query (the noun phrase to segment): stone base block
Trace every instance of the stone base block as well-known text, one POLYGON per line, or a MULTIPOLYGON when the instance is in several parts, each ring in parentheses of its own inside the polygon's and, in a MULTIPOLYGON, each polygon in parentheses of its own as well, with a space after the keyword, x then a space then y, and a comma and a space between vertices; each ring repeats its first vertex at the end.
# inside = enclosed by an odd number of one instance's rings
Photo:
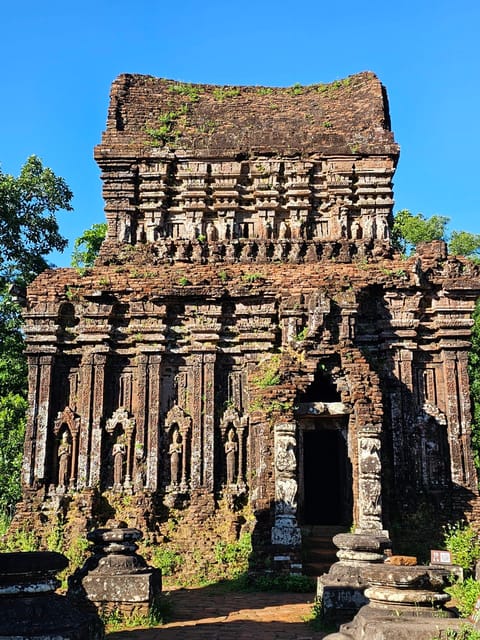
POLYGON ((441 617, 445 615, 444 611, 433 613, 429 616, 422 615, 417 616, 413 613, 398 612, 394 610, 383 611, 369 606, 364 606, 352 621, 341 626, 339 632, 326 636, 324 640, 430 640, 436 637, 448 637, 441 634, 450 629, 457 630, 469 623, 465 620, 441 617))
POLYGON ((104 636, 103 624, 97 616, 80 611, 73 607, 67 597, 54 594, 36 595, 30 598, 25 596, 1 597, 0 640, 102 640, 104 636))
POLYGON ((322 619, 328 624, 333 623, 338 624, 351 620, 359 610, 362 607, 368 603, 368 599, 364 596, 362 588, 357 588, 346 585, 320 585, 317 585, 317 596, 321 603, 321 611, 322 619))
POLYGON ((83 578, 82 584, 89 600, 95 602, 135 603, 139 604, 144 603, 152 603, 156 597, 161 591, 161 576, 160 571, 153 569, 149 569, 144 571, 133 573, 102 574, 93 571, 83 578))

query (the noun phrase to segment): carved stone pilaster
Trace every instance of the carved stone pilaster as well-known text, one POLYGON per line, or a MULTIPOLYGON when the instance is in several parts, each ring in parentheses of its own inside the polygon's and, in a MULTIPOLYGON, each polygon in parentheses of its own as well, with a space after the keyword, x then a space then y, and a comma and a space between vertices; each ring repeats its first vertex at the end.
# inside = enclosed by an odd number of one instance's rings
POLYGON ((48 427, 50 416, 51 386, 54 359, 54 355, 41 355, 38 360, 37 379, 38 399, 35 405, 36 412, 34 416, 35 430, 34 477, 36 481, 45 482, 47 472, 48 440, 48 427))
POLYGON ((155 491, 158 487, 158 480, 160 471, 161 459, 159 446, 161 441, 159 431, 161 407, 161 367, 162 357, 159 355, 149 355, 148 364, 148 422, 146 440, 147 444, 146 461, 146 487, 155 491))
POLYGON ((102 438, 102 422, 104 410, 105 392, 105 368, 107 360, 106 354, 102 353, 95 353, 93 359, 92 419, 91 453, 90 476, 90 480, 89 485, 94 487, 99 485, 100 481, 102 438))
POLYGON ((301 532, 297 522, 297 492, 298 488, 297 477, 297 457, 296 453, 297 443, 297 428, 296 423, 280 423, 275 426, 274 435, 275 459, 275 523, 272 529, 272 544, 293 547, 301 545, 301 532))
POLYGON ((356 532, 383 532, 382 515, 381 456, 380 425, 367 425, 361 429, 358 435, 358 472, 359 476, 358 497, 358 509, 359 517, 356 532))

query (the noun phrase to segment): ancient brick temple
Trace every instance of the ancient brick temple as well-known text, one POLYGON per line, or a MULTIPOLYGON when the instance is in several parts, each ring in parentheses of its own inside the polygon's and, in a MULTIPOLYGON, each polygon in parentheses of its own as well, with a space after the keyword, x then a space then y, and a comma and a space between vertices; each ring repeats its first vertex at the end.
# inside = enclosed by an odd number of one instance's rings
POLYGON ((392 180, 399 153, 391 130, 385 89, 372 73, 362 73, 332 84, 285 88, 196 86, 141 75, 122 75, 113 83, 106 131, 94 154, 102 172, 108 233, 95 267, 82 274, 66 268, 44 272, 30 287, 25 315, 29 365, 30 405, 23 474, 24 494, 16 519, 41 512, 39 527, 56 513, 73 513, 87 527, 120 512, 133 525, 159 532, 185 553, 196 549, 207 555, 219 539, 233 540, 244 531, 252 531, 256 563, 265 558, 292 571, 300 571, 302 546, 314 526, 380 533, 424 503, 431 507, 441 523, 465 513, 476 519, 477 483, 470 445, 470 412, 467 364, 473 307, 480 288, 478 268, 464 259, 448 256, 443 242, 423 246, 411 259, 404 260, 391 249, 392 180))

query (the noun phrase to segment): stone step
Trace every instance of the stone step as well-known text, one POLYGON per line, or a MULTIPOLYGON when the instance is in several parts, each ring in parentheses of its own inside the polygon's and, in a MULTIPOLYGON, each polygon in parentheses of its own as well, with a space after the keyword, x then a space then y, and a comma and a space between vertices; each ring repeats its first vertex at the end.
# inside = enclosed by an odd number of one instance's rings
POLYGON ((346 527, 332 526, 322 526, 316 525, 302 527, 303 570, 305 575, 318 576, 328 572, 330 568, 338 559, 336 555, 337 549, 332 540, 333 536, 347 531, 346 527))

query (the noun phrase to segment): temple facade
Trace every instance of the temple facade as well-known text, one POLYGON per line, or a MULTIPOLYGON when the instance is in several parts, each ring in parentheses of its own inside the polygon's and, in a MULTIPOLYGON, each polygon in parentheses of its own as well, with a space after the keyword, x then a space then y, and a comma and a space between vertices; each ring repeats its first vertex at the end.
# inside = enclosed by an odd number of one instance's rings
POLYGON ((393 251, 390 236, 393 200, 392 179, 400 152, 391 132, 386 91, 374 74, 362 73, 332 84, 285 88, 197 86, 144 76, 122 75, 113 83, 106 130, 95 154, 102 176, 108 232, 95 266, 81 273, 69 268, 46 271, 30 287, 25 311, 30 404, 23 471, 24 498, 17 511, 18 523, 41 512, 38 528, 61 513, 88 529, 115 514, 186 553, 196 549, 208 555, 219 540, 236 540, 245 532, 252 533, 256 564, 301 573, 307 539, 316 528, 384 534, 405 514, 417 512, 421 501, 432 506, 441 524, 462 516, 479 519, 478 492, 470 442, 470 405, 467 366, 473 307, 480 290, 478 266, 448 254, 442 241, 423 246, 407 261, 393 251))

